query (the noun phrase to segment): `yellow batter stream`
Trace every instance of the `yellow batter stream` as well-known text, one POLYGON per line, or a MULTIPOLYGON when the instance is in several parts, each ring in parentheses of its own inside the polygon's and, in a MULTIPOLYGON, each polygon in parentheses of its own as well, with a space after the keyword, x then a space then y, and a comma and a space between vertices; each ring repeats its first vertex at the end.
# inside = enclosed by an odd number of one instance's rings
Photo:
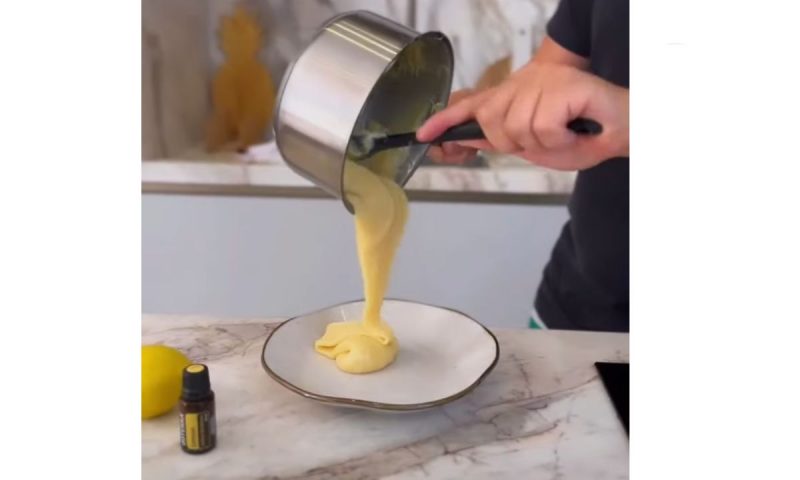
POLYGON ((364 288, 365 304, 362 320, 358 321, 336 322, 328 325, 323 336, 315 342, 316 352, 335 360, 339 369, 351 373, 368 373, 383 369, 394 360, 398 350, 398 344, 391 329, 381 318, 381 308, 388 285, 393 260, 403 234, 408 215, 408 202, 404 191, 390 176, 391 158, 379 158, 380 154, 369 160, 379 161, 377 171, 386 170, 387 177, 377 174, 365 167, 346 160, 344 185, 347 197, 355 210, 356 241, 364 288))

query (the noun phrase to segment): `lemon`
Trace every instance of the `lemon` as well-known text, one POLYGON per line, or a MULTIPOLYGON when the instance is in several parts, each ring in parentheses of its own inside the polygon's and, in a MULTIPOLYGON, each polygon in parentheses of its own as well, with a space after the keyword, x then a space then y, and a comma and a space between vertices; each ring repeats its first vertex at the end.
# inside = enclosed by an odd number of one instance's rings
POLYGON ((177 404, 181 393, 182 371, 191 362, 184 354, 173 348, 162 345, 144 345, 142 349, 142 418, 146 419, 155 417, 168 412, 177 404))

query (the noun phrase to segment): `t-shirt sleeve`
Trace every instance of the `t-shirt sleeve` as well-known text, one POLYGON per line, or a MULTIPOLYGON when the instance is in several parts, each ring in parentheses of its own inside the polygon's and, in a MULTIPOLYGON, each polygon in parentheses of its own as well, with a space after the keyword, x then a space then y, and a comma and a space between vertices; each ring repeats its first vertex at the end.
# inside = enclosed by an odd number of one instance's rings
POLYGON ((589 58, 591 49, 591 16, 593 0, 561 0, 553 16, 547 24, 547 34, 557 43, 564 48, 580 56, 589 58))

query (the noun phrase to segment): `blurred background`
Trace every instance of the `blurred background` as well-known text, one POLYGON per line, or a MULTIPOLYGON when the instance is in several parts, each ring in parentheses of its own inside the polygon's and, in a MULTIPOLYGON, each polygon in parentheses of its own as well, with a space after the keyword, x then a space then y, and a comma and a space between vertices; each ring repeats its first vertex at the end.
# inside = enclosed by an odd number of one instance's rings
MULTIPOLYGON (((454 89, 495 85, 527 61, 539 45, 558 0, 142 0, 142 287, 144 313, 172 313, 223 316, 290 316, 361 297, 361 281, 355 251, 352 220, 339 201, 326 196, 287 167, 272 141, 271 117, 277 89, 289 63, 300 53, 323 22, 339 13, 359 9, 370 10, 420 31, 440 30, 449 37, 455 49, 454 89), (246 146, 232 145, 214 136, 214 97, 211 90, 219 69, 240 49, 254 49, 268 81, 257 81, 267 99, 263 120, 246 146)), ((460 309, 488 325, 526 327, 534 294, 553 244, 567 217, 565 203, 574 183, 574 174, 550 171, 533 166, 514 156, 481 155, 467 165, 443 166, 427 160, 407 184, 412 212, 395 266, 389 295, 460 309)))

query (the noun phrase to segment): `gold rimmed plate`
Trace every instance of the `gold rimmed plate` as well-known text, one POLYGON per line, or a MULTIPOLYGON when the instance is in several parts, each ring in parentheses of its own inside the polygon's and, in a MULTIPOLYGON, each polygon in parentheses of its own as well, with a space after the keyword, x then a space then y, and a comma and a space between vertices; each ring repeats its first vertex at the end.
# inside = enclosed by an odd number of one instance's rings
POLYGON ((264 344, 261 360, 265 371, 279 384, 308 399, 335 405, 397 412, 421 410, 446 404, 469 393, 489 374, 496 364, 499 356, 499 346, 496 338, 488 329, 467 315, 450 309, 403 300, 389 299, 384 302, 382 316, 394 331, 400 346, 396 360, 384 370, 364 375, 354 375, 339 371, 333 361, 318 354, 313 347, 314 341, 321 336, 329 323, 361 318, 363 301, 350 302, 289 319, 274 329, 264 344))

